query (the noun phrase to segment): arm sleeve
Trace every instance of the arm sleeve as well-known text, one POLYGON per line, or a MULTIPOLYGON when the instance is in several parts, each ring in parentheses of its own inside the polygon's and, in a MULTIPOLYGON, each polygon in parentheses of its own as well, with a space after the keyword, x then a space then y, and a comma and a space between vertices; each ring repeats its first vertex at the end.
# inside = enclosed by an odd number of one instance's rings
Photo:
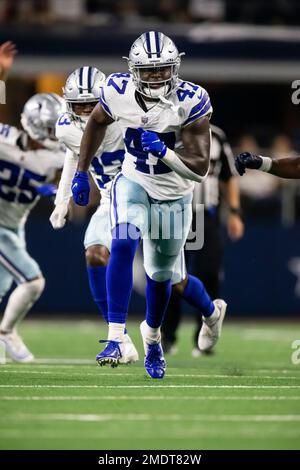
POLYGON ((71 188, 71 184, 76 171, 77 166, 78 162, 78 158, 71 150, 67 149, 65 156, 65 159, 63 169, 56 196, 55 201, 55 205, 67 203, 72 195, 71 188))
POLYGON ((188 168, 176 154, 174 151, 168 148, 166 154, 163 159, 163 162, 182 177, 196 182, 201 182, 205 180, 208 174, 209 170, 209 168, 205 175, 201 176, 197 174, 188 168))

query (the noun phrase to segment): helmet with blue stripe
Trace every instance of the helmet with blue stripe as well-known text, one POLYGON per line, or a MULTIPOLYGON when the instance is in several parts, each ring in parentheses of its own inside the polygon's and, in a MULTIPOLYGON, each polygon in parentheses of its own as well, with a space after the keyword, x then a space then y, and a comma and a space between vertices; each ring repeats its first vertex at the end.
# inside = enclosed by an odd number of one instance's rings
POLYGON ((55 136, 55 127, 57 119, 61 115, 65 108, 64 100, 58 95, 54 93, 40 93, 34 95, 25 103, 21 117, 21 123, 23 128, 32 139, 40 143, 45 147, 51 150, 57 149, 60 145, 55 136))
POLYGON ((178 86, 178 75, 181 59, 181 57, 184 53, 179 54, 177 48, 172 40, 161 32, 151 31, 143 34, 134 42, 130 50, 128 61, 129 71, 132 73, 135 86, 138 92, 147 97, 153 98, 166 97, 178 86), (149 71, 149 77, 145 78, 145 71, 149 71), (158 72, 156 79, 153 78, 159 70, 161 74, 160 76, 158 72))
POLYGON ((95 103, 99 101, 101 87, 104 83, 105 79, 105 74, 96 68, 91 66, 84 66, 77 69, 70 74, 63 89, 63 95, 66 102, 67 110, 76 118, 81 118, 74 113, 73 104, 80 104, 95 103))

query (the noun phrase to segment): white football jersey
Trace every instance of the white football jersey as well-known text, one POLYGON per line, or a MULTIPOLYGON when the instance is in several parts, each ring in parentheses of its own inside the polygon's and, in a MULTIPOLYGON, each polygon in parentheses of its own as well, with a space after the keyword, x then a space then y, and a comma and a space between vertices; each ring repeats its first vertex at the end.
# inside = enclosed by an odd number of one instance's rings
POLYGON ((23 133, 14 127, 0 123, 0 226, 17 229, 25 224, 28 214, 35 205, 39 198, 36 188, 37 186, 52 181, 57 170, 62 168, 64 160, 64 150, 55 151, 46 149, 32 150, 22 150, 19 140, 23 133))
MULTIPOLYGON (((110 189, 111 183, 116 174, 120 171, 122 163, 124 159, 124 144, 121 130, 117 122, 108 126, 103 142, 96 153, 91 163, 89 170, 97 186, 104 196, 108 194, 110 189)), ((80 154, 80 145, 85 125, 74 119, 70 113, 64 113, 59 118, 56 125, 56 136, 58 140, 64 143, 73 153, 78 159, 80 154)))
POLYGON ((164 143, 171 149, 182 147, 181 134, 181 129, 196 120, 212 113, 212 109, 208 93, 202 87, 189 82, 180 81, 177 89, 165 100, 161 100, 155 103, 147 102, 148 111, 143 110, 136 100, 136 90, 131 75, 127 73, 114 73, 108 77, 102 89, 100 101, 103 108, 121 127, 125 145, 125 157, 122 168, 122 172, 127 178, 136 182, 145 188, 150 197, 160 200, 175 200, 193 191, 194 182, 183 178, 169 167, 160 159, 142 149, 139 128, 156 132, 164 143))

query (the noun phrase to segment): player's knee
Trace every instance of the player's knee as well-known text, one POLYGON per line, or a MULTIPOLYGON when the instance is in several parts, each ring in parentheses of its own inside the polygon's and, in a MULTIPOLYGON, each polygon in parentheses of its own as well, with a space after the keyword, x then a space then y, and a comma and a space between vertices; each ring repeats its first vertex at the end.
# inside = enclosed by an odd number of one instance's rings
POLYGON ((28 292, 32 300, 34 301, 38 299, 42 293, 44 289, 45 285, 45 278, 42 276, 39 277, 34 279, 30 281, 23 284, 24 290, 25 288, 28 292))
POLYGON ((86 264, 91 267, 103 266, 107 266, 109 259, 109 252, 107 248, 101 245, 94 245, 87 248, 85 254, 86 260, 86 264))
POLYGON ((129 238, 117 238, 112 240, 112 250, 114 253, 116 257, 122 258, 123 262, 132 262, 139 243, 139 239, 136 239, 128 237, 129 238))
POLYGON ((177 283, 172 286, 172 289, 175 294, 182 295, 184 291, 187 284, 187 282, 188 278, 186 276, 186 278, 177 283))

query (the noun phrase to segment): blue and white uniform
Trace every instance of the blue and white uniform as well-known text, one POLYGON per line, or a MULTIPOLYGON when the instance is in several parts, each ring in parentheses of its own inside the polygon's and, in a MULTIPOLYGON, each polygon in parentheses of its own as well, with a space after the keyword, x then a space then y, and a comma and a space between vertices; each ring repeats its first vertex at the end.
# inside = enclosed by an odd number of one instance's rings
MULTIPOLYGON (((120 170, 122 162, 124 158, 124 146, 121 132, 118 123, 112 123, 108 128, 103 141, 91 163, 89 171, 93 179, 101 194, 101 201, 99 207, 93 215, 86 231, 84 241, 85 248, 94 245, 104 245, 110 252, 111 244, 111 233, 109 212, 110 210, 110 190, 113 178, 120 170)), ((56 137, 67 146, 67 151, 66 160, 73 162, 72 170, 68 175, 67 179, 62 178, 59 184, 57 195, 55 201, 56 205, 64 202, 68 202, 72 195, 71 190, 71 182, 76 170, 80 151, 80 144, 84 129, 85 123, 75 118, 69 113, 64 113, 58 120, 56 126, 56 137)))
POLYGON ((24 133, 14 127, 0 123, 0 300, 14 281, 19 284, 33 279, 40 275, 40 268, 34 259, 27 253, 25 239, 24 228, 28 215, 39 199, 36 186, 52 181, 58 169, 62 168, 64 159, 64 150, 55 151, 46 149, 32 150, 23 150, 21 142, 24 133))
POLYGON ((191 205, 194 182, 179 175, 168 166, 160 159, 142 149, 140 128, 156 132, 161 140, 171 149, 175 149, 182 147, 181 134, 182 128, 203 117, 212 114, 212 109, 208 93, 202 87, 189 82, 180 81, 178 87, 165 99, 161 99, 156 102, 145 102, 148 107, 148 111, 143 110, 136 100, 136 89, 131 74, 125 73, 115 73, 108 77, 103 87, 100 102, 107 114, 117 121, 122 131, 126 150, 121 174, 114 181, 112 189, 112 205, 111 210, 112 226, 124 223, 129 223, 137 226, 140 230, 144 240, 144 263, 147 274, 155 280, 171 279, 175 261, 184 245, 190 227, 192 216, 191 205), (160 232, 162 216, 171 211, 182 215, 183 221, 178 234, 178 223, 171 224, 169 237, 165 238, 160 235, 156 238, 152 236, 151 232, 160 232))
POLYGON ((160 159, 149 153, 144 152, 141 145, 139 128, 156 132, 164 143, 171 149, 175 149, 182 147, 181 136, 181 129, 196 120, 212 113, 212 109, 208 93, 201 87, 189 82, 180 82, 177 89, 169 96, 167 100, 148 103, 150 108, 146 113, 138 103, 135 97, 136 90, 131 75, 127 73, 115 73, 108 77, 103 87, 100 102, 103 108, 119 125, 122 131, 126 149, 124 162, 122 168, 122 174, 131 180, 141 185, 152 198, 159 200, 174 200, 191 193, 194 187, 194 182, 183 178, 169 167, 160 159))

